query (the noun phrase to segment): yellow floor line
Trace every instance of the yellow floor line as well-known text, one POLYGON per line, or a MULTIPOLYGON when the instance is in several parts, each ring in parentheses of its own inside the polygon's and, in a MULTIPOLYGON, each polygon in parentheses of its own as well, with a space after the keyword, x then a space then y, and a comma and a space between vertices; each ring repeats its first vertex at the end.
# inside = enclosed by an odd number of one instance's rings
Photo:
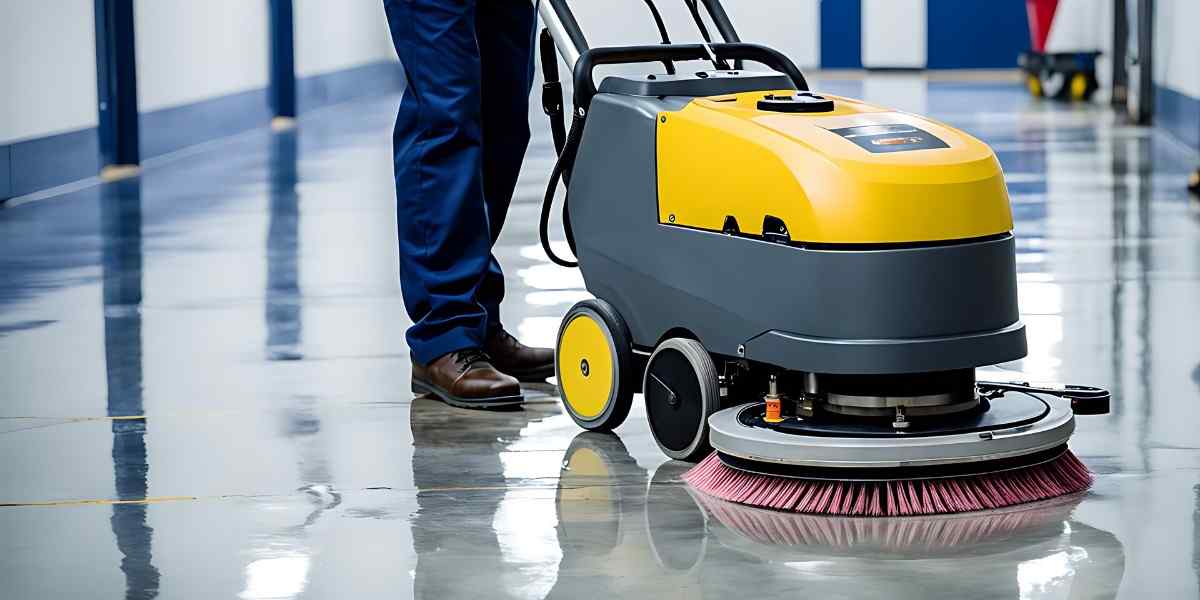
MULTIPOLYGON (((0 502, 0 508, 10 507, 57 507, 95 505, 142 505, 171 502, 208 500, 251 499, 262 499, 288 496, 285 494, 228 494, 216 496, 165 496, 131 500, 107 499, 87 499, 43 501, 0 502)), ((483 491, 542 491, 558 489, 559 485, 526 485, 514 487, 503 485, 487 485, 485 486, 452 486, 425 488, 395 488, 388 486, 378 486, 362 488, 354 491, 362 492, 377 491, 410 492, 414 494, 483 491)), ((620 486, 624 484, 592 485, 565 486, 564 488, 575 489, 620 486)), ((554 478, 535 478, 549 481, 554 478)))
POLYGON ((86 422, 145 421, 145 415, 134 415, 132 416, 94 417, 0 417, 0 423, 23 422, 28 422, 32 421, 36 423, 8 429, 0 427, 0 434, 7 434, 53 427, 60 425, 86 422))
POLYGON ((93 505, 140 505, 180 501, 193 501, 199 498, 191 496, 165 496, 161 497, 151 497, 133 500, 105 499, 84 499, 76 500, 44 501, 0 503, 0 507, 47 507, 93 505))
POLYGON ((34 416, 16 416, 0 417, 0 420, 52 420, 66 422, 99 421, 144 420, 146 415, 131 415, 127 416, 96 416, 76 417, 34 416))

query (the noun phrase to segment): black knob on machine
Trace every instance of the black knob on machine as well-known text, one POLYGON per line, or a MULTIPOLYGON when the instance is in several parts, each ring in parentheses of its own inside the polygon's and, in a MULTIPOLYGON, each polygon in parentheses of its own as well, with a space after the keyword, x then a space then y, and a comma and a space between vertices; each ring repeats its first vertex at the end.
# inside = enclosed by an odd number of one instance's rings
POLYGON ((757 102, 757 106, 759 110, 778 112, 801 113, 809 113, 830 112, 834 110, 834 104, 833 100, 808 92, 798 92, 788 95, 781 95, 769 94, 757 102))

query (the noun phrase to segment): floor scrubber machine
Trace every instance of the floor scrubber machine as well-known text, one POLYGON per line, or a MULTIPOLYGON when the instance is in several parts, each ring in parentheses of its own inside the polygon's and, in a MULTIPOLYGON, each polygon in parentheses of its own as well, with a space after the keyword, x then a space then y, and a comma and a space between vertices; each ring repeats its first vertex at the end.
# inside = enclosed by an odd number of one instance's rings
POLYGON ((710 21, 725 41, 672 45, 653 2, 647 1, 662 36, 662 45, 590 48, 565 0, 539 0, 546 85, 543 100, 560 151, 542 209, 542 245, 555 263, 579 267, 592 299, 579 302, 566 313, 557 336, 556 373, 565 411, 586 430, 611 430, 624 422, 636 392, 643 392, 650 429, 663 452, 678 460, 707 459, 687 477, 693 485, 727 499, 788 510, 842 514, 918 514, 990 508, 1086 489, 1092 477, 1066 447, 1078 414, 1107 413, 1110 395, 1099 388, 977 382, 974 369, 1025 357, 1026 334, 1018 312, 1012 217, 1002 169, 989 146, 943 123, 847 98, 811 92, 803 75, 783 53, 740 41, 719 0, 685 0, 705 41, 710 21), (578 262, 559 257, 546 234, 559 181, 567 183, 562 224, 578 262), (607 77, 596 87, 593 70, 602 65, 661 63, 667 72, 607 77), (556 54, 572 69, 571 128, 564 123, 556 54), (767 70, 748 70, 742 62, 763 65, 767 70))

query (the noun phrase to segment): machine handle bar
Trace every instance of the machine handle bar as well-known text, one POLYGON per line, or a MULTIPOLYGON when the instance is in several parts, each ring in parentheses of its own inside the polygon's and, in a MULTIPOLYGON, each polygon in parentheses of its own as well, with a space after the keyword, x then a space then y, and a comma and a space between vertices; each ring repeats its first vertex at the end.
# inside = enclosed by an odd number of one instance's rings
MULTIPOLYGON (((552 36, 559 52, 569 68, 574 68, 581 54, 590 49, 587 40, 566 0, 532 0, 542 19, 545 26, 552 36)), ((720 0, 698 0, 707 10, 712 20, 725 42, 736 43, 741 41, 720 0)))
POLYGON ((1072 385, 1050 386, 1033 385, 1026 382, 987 382, 979 381, 977 386, 982 396, 996 397, 1006 391, 1011 391, 1035 394, 1045 394, 1062 398, 1070 401, 1072 409, 1075 414, 1087 415, 1106 414, 1110 411, 1111 395, 1109 391, 1099 387, 1072 385))
POLYGON ((593 70, 600 65, 641 63, 669 61, 706 60, 710 58, 709 48, 718 59, 746 60, 760 63, 789 76, 798 91, 808 91, 808 85, 802 73, 787 56, 778 51, 761 45, 744 43, 720 43, 711 45, 695 44, 648 45, 592 48, 582 53, 575 65, 573 74, 575 111, 577 116, 585 115, 597 90, 593 77, 593 70))

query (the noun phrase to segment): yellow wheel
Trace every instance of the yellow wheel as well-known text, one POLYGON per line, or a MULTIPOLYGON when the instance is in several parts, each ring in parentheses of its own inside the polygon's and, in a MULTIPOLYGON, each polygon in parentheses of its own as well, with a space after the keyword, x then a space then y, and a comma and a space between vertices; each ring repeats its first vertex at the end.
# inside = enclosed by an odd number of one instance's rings
POLYGON ((576 423, 587 430, 606 431, 618 427, 627 417, 632 401, 633 387, 631 383, 636 376, 630 372, 633 363, 630 336, 625 322, 611 305, 601 299, 583 301, 572 307, 563 320, 558 334, 555 359, 555 371, 564 408, 576 423))
POLYGON ((1086 99, 1090 91, 1090 87, 1088 77, 1083 73, 1075 73, 1070 80, 1069 89, 1070 96, 1072 100, 1078 101, 1086 99))
POLYGON ((1026 75, 1026 84, 1030 94, 1034 97, 1043 97, 1043 90, 1041 82, 1039 78, 1036 74, 1030 73, 1026 75))

